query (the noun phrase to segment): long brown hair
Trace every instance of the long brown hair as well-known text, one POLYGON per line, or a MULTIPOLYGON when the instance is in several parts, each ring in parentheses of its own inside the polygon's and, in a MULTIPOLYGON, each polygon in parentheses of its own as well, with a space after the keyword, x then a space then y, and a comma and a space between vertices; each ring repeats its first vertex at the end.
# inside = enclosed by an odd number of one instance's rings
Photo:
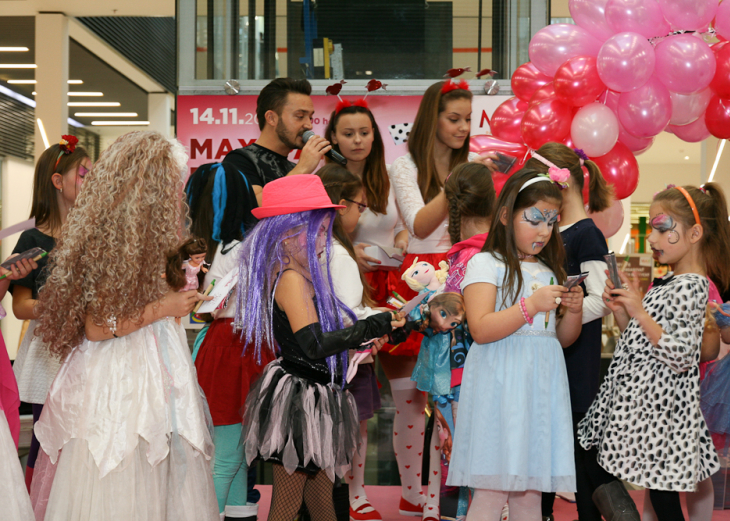
MULTIPOLYGON (((728 261, 730 257, 730 223, 728 219, 727 203, 723 190, 718 183, 711 182, 703 185, 704 192, 697 187, 689 186, 683 187, 690 195, 696 206, 703 232, 700 242, 700 248, 702 256, 708 275, 719 287, 720 291, 725 292, 730 286, 730 265, 728 261)), ((660 203, 665 210, 682 222, 686 229, 690 229, 696 223, 694 215, 688 201, 679 190, 670 188, 657 193, 654 198, 654 202, 660 203)))
POLYGON ((186 285, 187 281, 183 267, 184 261, 195 255, 206 254, 208 249, 206 240, 202 238, 191 237, 184 241, 177 250, 173 250, 168 253, 165 270, 166 280, 169 286, 174 290, 178 291, 186 285))
POLYGON ((44 151, 36 165, 33 184, 33 192, 30 217, 36 219, 36 227, 45 227, 52 235, 60 232, 62 225, 61 214, 57 199, 57 189, 53 186, 52 178, 55 173, 63 175, 77 168, 82 161, 90 157, 83 147, 76 146, 74 151, 68 154, 62 152, 59 144, 54 144, 44 151))
MULTIPOLYGON (((339 113, 333 112, 325 131, 325 138, 332 143, 332 137, 336 132, 337 124, 342 116, 352 114, 365 114, 369 117, 373 130, 373 138, 372 149, 366 160, 362 178, 369 209, 376 214, 387 214, 387 209, 390 186, 385 159, 383 140, 377 124, 371 111, 365 107, 354 105, 342 109, 339 113)), ((339 144, 331 145, 335 151, 340 152, 339 144)), ((329 163, 329 158, 324 159, 329 163)))
POLYGON ((461 241, 461 223, 463 218, 490 218, 492 213, 496 195, 491 173, 487 167, 479 163, 465 163, 456 167, 444 186, 444 191, 448 202, 449 218, 448 228, 452 244, 461 241))
MULTIPOLYGON (((338 204, 343 199, 353 199, 363 192, 362 180, 342 166, 330 162, 315 173, 320 177, 332 203, 338 204)), ((344 230, 342 224, 342 217, 338 211, 333 223, 332 234, 347 251, 353 260, 357 260, 352 242, 348 234, 344 230)), ((362 272, 358 270, 363 289, 362 302, 366 307, 376 305, 371 297, 371 289, 362 272)), ((357 211, 356 208, 350 211, 357 211)))
MULTIPOLYGON (((571 178, 569 182, 571 190, 576 190, 581 194, 584 187, 584 177, 579 157, 574 150, 561 143, 549 142, 538 148, 537 153, 560 168, 567 168, 570 172, 571 178)), ((614 200, 614 191, 612 186, 607 183, 598 166, 592 160, 587 160, 583 162, 589 174, 589 211, 593 213, 602 211, 610 207, 614 200)), ((530 158, 524 166, 547 174, 549 167, 535 158, 530 158)))
MULTIPOLYGON (((482 251, 497 254, 506 266, 505 278, 502 282, 503 294, 502 306, 513 305, 521 293, 524 283, 520 266, 519 253, 515 242, 514 217, 520 210, 531 207, 540 201, 549 201, 561 206, 562 200, 560 188, 554 182, 535 182, 520 192, 521 187, 542 172, 523 168, 508 179, 501 192, 495 208, 488 238, 482 251), (500 217, 503 211, 506 215, 506 224, 502 224, 500 217)), ((562 285, 566 278, 564 246, 559 233, 559 227, 555 224, 549 241, 536 257, 540 261, 556 274, 556 284, 562 285)))
MULTIPOLYGON (((448 103, 458 99, 472 99, 472 92, 458 88, 443 95, 441 91, 445 81, 440 81, 430 86, 423 95, 407 144, 409 152, 418 170, 418 184, 423 200, 427 203, 439 194, 443 186, 436 170, 434 151, 439 114, 445 110, 448 103)), ((460 149, 452 151, 449 169, 453 170, 456 166, 467 161, 469 150, 469 135, 460 149)))

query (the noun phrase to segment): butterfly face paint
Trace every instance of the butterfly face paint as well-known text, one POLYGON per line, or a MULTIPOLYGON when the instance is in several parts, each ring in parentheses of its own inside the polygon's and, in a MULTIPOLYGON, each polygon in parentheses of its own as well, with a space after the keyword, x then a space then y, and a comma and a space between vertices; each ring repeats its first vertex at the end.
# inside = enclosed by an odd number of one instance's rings
MULTIPOLYGON (((558 209, 549 209, 541 210, 535 207, 531 207, 523 210, 521 220, 521 222, 526 223, 534 228, 538 229, 542 233, 547 232, 548 236, 551 234, 555 223, 559 222, 558 209)), ((532 243, 532 250, 540 249, 545 246, 545 241, 536 241, 532 243)))
POLYGON ((669 244, 676 244, 680 240, 679 234, 676 229, 677 224, 671 216, 664 214, 657 214, 649 223, 652 228, 662 234, 667 232, 667 240, 669 244))

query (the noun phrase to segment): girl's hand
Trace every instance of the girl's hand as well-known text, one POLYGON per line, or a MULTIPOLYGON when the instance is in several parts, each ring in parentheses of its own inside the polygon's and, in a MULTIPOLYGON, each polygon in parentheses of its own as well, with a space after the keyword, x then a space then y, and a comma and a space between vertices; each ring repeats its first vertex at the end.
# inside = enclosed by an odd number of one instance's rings
MULTIPOLYGON (((11 265, 11 269, 7 270, 3 268, 0 268, 0 276, 7 275, 6 278, 10 280, 18 280, 26 277, 32 271, 38 268, 37 262, 32 259, 24 259, 11 265)), ((17 253, 10 256, 6 261, 11 259, 19 255, 17 253)))
POLYGON ((365 254, 363 250, 371 245, 364 243, 360 243, 356 245, 355 244, 354 249, 357 263, 360 269, 364 272, 372 272, 377 270, 378 268, 371 265, 371 263, 378 264, 382 263, 378 260, 365 254))
POLYGON ((378 351, 387 343, 387 336, 386 336, 379 338, 372 341, 371 353, 373 356, 377 355, 378 351))
POLYGON ((396 328, 404 327, 406 322, 405 314, 402 312, 391 312, 393 316, 392 315, 391 325, 393 330, 398 329, 396 328))
POLYGON ((160 300, 163 307, 162 312, 162 316, 179 317, 183 317, 190 314, 198 301, 208 301, 214 298, 211 296, 204 296, 196 290, 188 290, 190 291, 180 292, 170 291, 160 300))
POLYGON ((561 305, 565 307, 570 313, 582 314, 582 310, 584 295, 582 288, 579 285, 566 292, 565 292, 561 298, 561 305))
POLYGON ((407 254, 408 244, 408 240, 399 240, 395 242, 394 247, 401 250, 402 254, 405 255, 407 254))
POLYGON ((625 310, 629 317, 634 317, 644 311, 642 303, 642 297, 638 275, 635 271, 630 279, 623 271, 619 271, 619 275, 623 283, 623 288, 613 288, 613 284, 608 280, 605 287, 609 288, 609 283, 612 288, 609 292, 609 297, 605 297, 608 307, 611 308, 608 298, 612 298, 613 303, 621 305, 625 310))
POLYGON ((529 297, 525 299, 529 311, 531 311, 533 316, 539 312, 546 312, 556 309, 560 304, 564 295, 566 294, 566 290, 563 286, 555 285, 550 285, 548 286, 544 286, 537 290, 529 297), (556 301, 557 297, 561 298, 561 301, 556 301))

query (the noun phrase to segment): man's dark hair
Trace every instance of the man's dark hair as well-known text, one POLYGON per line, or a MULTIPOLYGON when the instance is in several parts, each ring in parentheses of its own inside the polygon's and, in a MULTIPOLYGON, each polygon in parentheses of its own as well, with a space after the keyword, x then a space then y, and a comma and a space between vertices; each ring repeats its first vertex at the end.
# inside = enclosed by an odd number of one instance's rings
POLYGON ((310 96, 312 88, 309 82, 304 79, 293 79, 288 77, 275 79, 262 89, 257 99, 257 107, 256 112, 260 130, 263 130, 265 123, 265 115, 267 111, 272 110, 278 115, 280 115, 283 107, 287 100, 287 97, 290 92, 302 94, 310 96))

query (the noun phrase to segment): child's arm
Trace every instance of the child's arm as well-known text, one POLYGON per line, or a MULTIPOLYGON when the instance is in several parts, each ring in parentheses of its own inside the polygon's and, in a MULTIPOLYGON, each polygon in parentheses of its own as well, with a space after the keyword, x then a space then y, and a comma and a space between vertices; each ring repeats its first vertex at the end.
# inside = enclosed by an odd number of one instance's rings
POLYGON ((623 332, 627 326, 630 318, 625 308, 619 303, 615 299, 614 285, 608 276, 608 270, 604 270, 607 276, 605 283, 604 291, 602 297, 608 308, 613 312, 616 323, 618 325, 620 332, 623 332))
POLYGON ((18 320, 32 320, 37 318, 34 310, 37 300, 32 298, 32 289, 24 286, 16 285, 13 292, 12 305, 13 313, 18 320))
MULTIPOLYGON (((472 338, 478 343, 483 344, 494 342, 512 334, 525 324, 525 319, 518 303, 499 312, 495 312, 497 293, 497 286, 483 282, 470 284, 463 289, 467 317, 467 321, 472 338)), ((550 285, 541 288, 525 299, 528 316, 533 317, 538 313, 556 309, 555 299, 564 295, 565 290, 564 286, 550 285)))
POLYGON ((580 286, 576 286, 568 292, 564 293, 561 304, 566 311, 557 324, 556 329, 557 335, 562 347, 568 347, 576 341, 581 333, 583 320, 583 307, 584 299, 583 290, 580 286))
MULTIPOLYGON (((623 305, 630 316, 637 320, 649 340, 654 347, 651 355, 660 360, 677 372, 683 372, 688 370, 693 366, 695 353, 701 343, 704 324, 705 304, 700 302, 699 298, 686 298, 683 309, 674 309, 669 306, 665 306, 664 310, 670 320, 667 332, 644 310, 641 301, 637 277, 630 283, 628 277, 620 271, 623 282, 629 284, 629 290, 612 290, 616 296, 614 300, 623 305)), ((676 285, 674 293, 687 296, 703 293, 695 291, 696 281, 690 279, 681 281, 676 285)), ((708 294, 705 288, 704 295, 708 294)))
MULTIPOLYGON (((12 280, 19 280, 28 276, 33 270, 39 268, 35 260, 26 258, 12 265, 10 271, 0 267, 0 276, 5 276, 5 278, 0 281, 0 300, 2 300, 6 294, 12 280)), ((11 259, 20 254, 12 254, 6 261, 11 259)))
POLYGON ((199 300, 212 300, 213 297, 204 296, 195 290, 190 290, 185 292, 170 291, 160 299, 145 306, 141 323, 128 320, 116 324, 116 329, 112 331, 109 324, 97 325, 93 317, 89 315, 86 316, 85 325, 85 334, 87 339, 91 341, 101 341, 130 334, 164 317, 182 317, 190 314, 199 300))
POLYGON ((701 350, 700 362, 705 362, 717 359, 720 351, 721 343, 720 341, 721 337, 721 332, 717 327, 711 328, 706 325, 703 332, 701 350))

